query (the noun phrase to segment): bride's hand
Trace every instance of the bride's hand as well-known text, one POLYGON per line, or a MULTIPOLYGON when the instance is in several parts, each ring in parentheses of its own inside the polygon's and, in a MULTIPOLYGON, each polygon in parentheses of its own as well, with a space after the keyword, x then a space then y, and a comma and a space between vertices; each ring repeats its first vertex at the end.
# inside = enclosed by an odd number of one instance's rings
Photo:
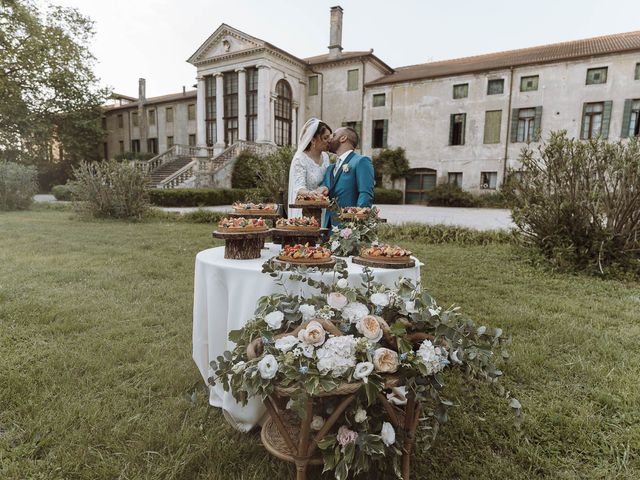
POLYGON ((320 186, 314 191, 322 195, 328 195, 328 188, 325 186, 320 186))

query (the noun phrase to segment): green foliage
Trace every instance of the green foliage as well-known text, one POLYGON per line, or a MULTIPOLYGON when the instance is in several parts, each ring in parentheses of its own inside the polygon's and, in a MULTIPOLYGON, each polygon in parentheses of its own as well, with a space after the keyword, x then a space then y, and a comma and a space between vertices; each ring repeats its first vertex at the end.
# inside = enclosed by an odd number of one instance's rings
POLYGON ((149 192, 150 202, 154 205, 166 207, 183 207, 206 206, 229 205, 237 201, 247 201, 260 197, 259 190, 255 189, 151 189, 149 192))
POLYGON ((130 152, 126 152, 119 154, 115 155, 114 159, 120 161, 125 160, 140 160, 142 161, 149 160, 157 155, 150 152, 134 152, 128 151, 130 152))
POLYGON ((231 185, 232 183, 232 188, 249 189, 256 188, 258 187, 258 174, 256 169, 259 165, 262 166, 260 157, 248 151, 242 151, 236 160, 232 174, 231 185))
POLYGON ((126 164, 113 160, 103 162, 83 163, 74 169, 75 180, 71 183, 73 199, 77 201, 76 206, 79 211, 95 217, 105 217, 129 219, 141 219, 147 211, 149 205, 146 187, 148 181, 144 173, 126 164))
POLYGON ((0 161, 0 210, 15 210, 28 208, 32 203, 34 194, 37 193, 37 173, 35 167, 22 165, 12 162, 0 161))
POLYGON ((377 204, 401 204, 403 196, 402 191, 393 189, 375 188, 374 191, 374 202, 377 204))
MULTIPOLYGON (((379 216, 378 208, 373 207, 364 218, 354 218, 342 221, 340 227, 334 226, 331 231, 329 239, 326 246, 331 249, 332 253, 339 256, 343 256, 358 255, 361 249, 370 246, 378 240, 379 216)), ((332 209, 338 218, 340 214, 340 210, 335 202, 332 202, 332 209)))
POLYGON ((383 149, 376 155, 372 159, 376 176, 388 175, 393 179, 404 177, 408 175, 410 168, 408 159, 406 157, 406 153, 404 148, 399 147, 395 149, 383 149))
POLYGON ((101 143, 100 108, 108 92, 97 89, 98 81, 92 70, 94 58, 87 49, 93 35, 93 23, 75 9, 49 5, 44 7, 32 0, 11 0, 2 2, 0 14, 0 97, 0 158, 38 166, 40 187, 47 192, 53 184, 63 183, 71 172, 71 167, 81 161, 95 159, 101 143))
POLYGON ((539 252, 556 268, 564 270, 581 270, 601 275, 614 274, 620 270, 640 276, 640 142, 636 137, 627 142, 607 143, 601 139, 585 142, 567 137, 565 131, 551 133, 547 141, 534 150, 527 146, 521 153, 522 173, 519 181, 514 178, 503 188, 512 205, 512 217, 529 245, 539 252))
POLYGON ((509 202, 502 191, 480 194, 475 197, 476 202, 476 206, 484 208, 510 208, 509 202))
POLYGON ((464 190, 455 184, 444 183, 438 185, 432 190, 427 192, 427 201, 428 205, 433 206, 462 207, 474 207, 478 205, 478 200, 469 192, 464 190))
POLYGON ((414 223, 407 223, 400 225, 381 224, 379 228, 379 235, 382 241, 387 242, 410 241, 418 241, 425 244, 481 245, 498 244, 507 244, 516 242, 517 238, 512 231, 501 230, 485 231, 477 230, 461 227, 439 224, 433 225, 414 223))
POLYGON ((59 201, 72 201, 73 189, 71 185, 66 184, 64 185, 56 185, 52 187, 51 192, 55 198, 59 201))
POLYGON ((248 168, 256 173, 256 175, 261 195, 265 200, 282 204, 287 196, 290 165, 296 150, 290 146, 285 146, 279 148, 268 155, 263 157, 255 157, 247 161, 248 168))

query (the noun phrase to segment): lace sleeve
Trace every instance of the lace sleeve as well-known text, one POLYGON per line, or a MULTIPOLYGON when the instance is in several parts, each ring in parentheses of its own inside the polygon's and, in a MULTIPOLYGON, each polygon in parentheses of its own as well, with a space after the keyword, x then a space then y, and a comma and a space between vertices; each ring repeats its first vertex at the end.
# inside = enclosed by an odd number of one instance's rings
POLYGON ((293 184, 292 192, 295 194, 302 189, 307 189, 306 174, 306 169, 303 163, 302 158, 297 157, 293 159, 292 172, 292 177, 290 180, 293 184))

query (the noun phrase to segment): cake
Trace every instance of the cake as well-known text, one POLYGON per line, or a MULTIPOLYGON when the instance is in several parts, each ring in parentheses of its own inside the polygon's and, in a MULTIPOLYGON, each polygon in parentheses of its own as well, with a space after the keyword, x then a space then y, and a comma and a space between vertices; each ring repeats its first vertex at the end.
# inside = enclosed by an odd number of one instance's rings
POLYGON ((411 261, 412 252, 401 247, 387 244, 382 244, 364 248, 361 250, 360 257, 364 259, 403 263, 411 261))
POLYGON ((278 219, 276 223, 276 228, 281 229, 288 230, 311 231, 319 230, 320 226, 317 219, 313 217, 299 217, 301 218, 278 219))
POLYGON ((232 207, 236 213, 245 214, 274 214, 277 212, 278 206, 277 204, 267 203, 262 203, 240 202, 235 202, 232 207))
POLYGON ((304 205, 325 207, 329 206, 329 198, 325 195, 315 192, 310 192, 303 194, 297 194, 295 204, 300 205, 304 205))
POLYGON ((231 232, 236 233, 249 232, 266 231, 268 228, 265 222, 262 218, 224 218, 218 225, 218 231, 223 232, 231 232))
POLYGON ((282 261, 293 263, 318 264, 328 263, 332 261, 331 252, 329 249, 321 246, 313 246, 297 244, 298 245, 286 245, 281 251, 277 258, 282 261))
POLYGON ((342 219, 359 218, 359 219, 366 218, 371 212, 371 208, 367 207, 346 207, 341 210, 340 216, 342 219))

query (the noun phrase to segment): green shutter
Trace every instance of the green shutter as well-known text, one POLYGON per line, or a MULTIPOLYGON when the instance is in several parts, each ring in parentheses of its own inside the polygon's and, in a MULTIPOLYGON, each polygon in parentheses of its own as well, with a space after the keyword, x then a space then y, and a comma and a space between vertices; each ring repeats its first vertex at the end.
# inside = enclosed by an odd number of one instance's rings
POLYGON ((620 137, 622 138, 626 138, 628 137, 632 106, 633 106, 633 99, 626 99, 624 105, 623 115, 622 122, 622 129, 620 137))
POLYGON ((388 120, 384 120, 383 129, 383 148, 387 148, 388 128, 388 120))
POLYGON ((512 109, 511 127, 510 134, 510 139, 511 143, 516 143, 517 141, 517 131, 518 123, 519 109, 515 108, 517 109, 512 109))
POLYGON ((362 143, 362 123, 361 121, 357 121, 355 125, 355 129, 357 133, 360 140, 360 143, 362 143))
POLYGON ((537 106, 539 107, 535 107, 534 130, 534 141, 539 141, 541 136, 541 130, 542 110, 543 106, 537 106))
POLYGON ((483 144, 493 144, 500 143, 501 118, 502 110, 498 110, 496 111, 485 111, 485 122, 483 144))
POLYGON ((603 122, 602 126, 601 135, 604 140, 608 138, 610 122, 611 117, 612 105, 612 101, 605 101, 604 103, 603 122))
POLYGON ((449 140, 448 144, 451 145, 453 145, 453 130, 454 120, 454 116, 452 113, 450 116, 450 123, 449 136, 449 140))
POLYGON ((586 140, 587 139, 585 134, 584 133, 584 127, 585 119, 586 115, 587 103, 583 103, 582 117, 580 131, 580 138, 584 140, 586 140))

